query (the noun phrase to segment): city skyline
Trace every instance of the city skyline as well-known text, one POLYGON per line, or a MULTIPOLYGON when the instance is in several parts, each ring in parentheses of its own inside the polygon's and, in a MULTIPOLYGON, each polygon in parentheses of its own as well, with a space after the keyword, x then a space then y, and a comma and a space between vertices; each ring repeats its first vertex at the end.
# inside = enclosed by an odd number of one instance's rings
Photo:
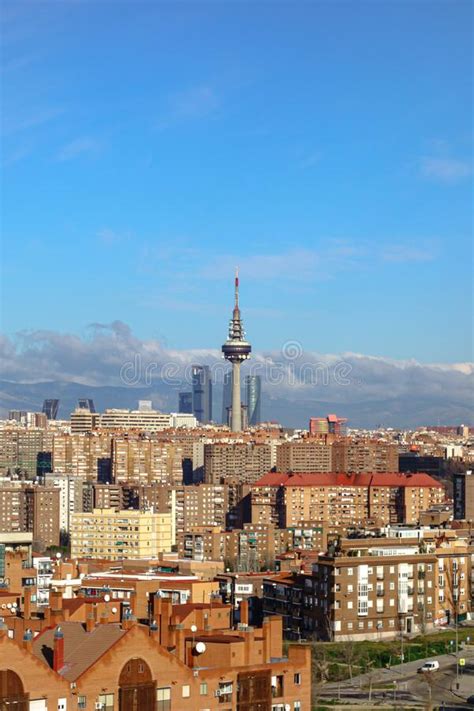
POLYGON ((127 323, 139 341, 154 341, 171 350, 207 349, 220 341, 227 300, 221 297, 232 266, 240 264, 247 291, 246 323, 256 352, 277 351, 286 340, 297 340, 310 353, 348 353, 427 363, 465 362, 472 359, 470 284, 472 106, 466 72, 470 56, 469 3, 433 4, 427 13, 422 3, 360 3, 357 8, 320 4, 270 12, 264 5, 253 9, 251 29, 243 6, 173 8, 144 3, 112 16, 105 4, 6 3, 3 23, 4 75, 3 167, 4 295, 3 332, 18 343, 28 334, 48 331, 47 339, 58 342, 67 334, 88 339, 88 324, 127 323), (82 287, 88 282, 101 284, 101 297, 82 287), (39 273, 43 298, 34 298, 39 273), (239 38, 245 30, 248 43, 243 47, 239 38), (89 53, 82 53, 86 36, 89 53), (199 39, 193 31, 199 20, 199 39))

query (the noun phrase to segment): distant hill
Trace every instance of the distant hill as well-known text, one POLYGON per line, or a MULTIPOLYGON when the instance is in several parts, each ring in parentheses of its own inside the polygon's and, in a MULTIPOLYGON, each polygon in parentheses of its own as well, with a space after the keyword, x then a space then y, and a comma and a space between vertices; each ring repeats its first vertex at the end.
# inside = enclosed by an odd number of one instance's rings
MULTIPOLYGON (((286 389, 281 397, 276 386, 264 388, 262 407, 262 418, 277 421, 288 427, 306 427, 310 416, 319 416, 334 412, 349 419, 349 426, 371 428, 376 426, 413 427, 440 422, 440 424, 472 423, 472 413, 469 406, 439 393, 412 396, 409 392, 392 396, 389 391, 387 399, 374 398, 369 400, 356 399, 357 392, 352 391, 344 402, 318 398, 305 398, 299 389, 297 398, 293 399, 291 390, 286 389)), ((40 412, 44 398, 56 398, 60 400, 59 418, 67 419, 77 405, 78 398, 93 398, 97 411, 102 411, 107 408, 136 408, 139 399, 150 399, 156 409, 164 411, 177 411, 178 390, 158 380, 148 387, 121 386, 101 386, 85 385, 75 382, 53 381, 24 384, 0 380, 0 416, 5 417, 10 409, 22 409, 40 412)), ((214 389, 214 412, 216 419, 220 418, 222 389, 217 385, 214 389)))

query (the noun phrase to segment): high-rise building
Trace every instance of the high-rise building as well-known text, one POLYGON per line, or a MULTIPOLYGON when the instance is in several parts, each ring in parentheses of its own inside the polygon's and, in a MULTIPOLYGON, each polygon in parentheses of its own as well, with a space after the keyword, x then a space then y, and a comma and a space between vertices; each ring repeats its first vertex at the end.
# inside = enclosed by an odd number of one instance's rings
POLYGON ((59 406, 59 399, 44 399, 42 411, 46 416, 48 420, 56 420, 58 412, 59 406))
POLYGON ((192 365, 192 374, 193 412, 198 421, 202 423, 210 423, 212 420, 212 380, 209 366, 192 365))
POLYGON ((222 416, 221 418, 222 424, 227 425, 229 424, 230 415, 232 406, 232 371, 229 371, 224 374, 223 385, 222 410, 222 416))
POLYGON ((241 431, 242 427, 241 392, 241 387, 240 368, 242 363, 250 357, 251 347, 250 343, 245 340, 245 334, 241 318, 239 304, 239 279, 237 273, 235 277, 235 300, 232 318, 229 325, 229 331, 228 338, 222 347, 224 358, 232 363, 232 406, 231 427, 232 431, 236 432, 241 431))
POLYGON ((185 414, 193 414, 193 395, 192 391, 187 391, 179 393, 179 401, 178 412, 185 414))
POLYGON ((88 398, 79 398, 78 403, 79 410, 80 409, 88 410, 91 414, 96 412, 94 403, 92 399, 88 398))
POLYGON ((454 490, 454 519, 461 520, 474 521, 474 471, 470 470, 465 472, 454 474, 453 486, 454 490))
POLYGON ((261 422, 261 376, 257 375, 249 375, 245 377, 246 389, 246 398, 248 422, 249 426, 255 426, 261 422))
POLYGON ((71 518, 71 557, 105 558, 109 560, 150 558, 155 557, 161 552, 170 552, 172 544, 172 515, 168 513, 154 513, 139 511, 119 511, 107 509, 96 509, 91 513, 74 513, 71 518))

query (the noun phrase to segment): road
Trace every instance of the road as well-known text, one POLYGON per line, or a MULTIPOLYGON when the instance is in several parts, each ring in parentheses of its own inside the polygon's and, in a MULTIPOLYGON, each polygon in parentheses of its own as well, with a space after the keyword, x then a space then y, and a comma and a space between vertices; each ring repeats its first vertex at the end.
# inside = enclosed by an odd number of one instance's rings
POLYGON ((378 669, 369 674, 358 676, 340 683, 329 683, 319 687, 320 700, 330 699, 363 704, 370 701, 375 704, 384 703, 392 708, 412 703, 426 704, 430 697, 434 706, 441 706, 445 704, 445 709, 474 709, 474 648, 461 650, 458 656, 465 659, 466 663, 456 681, 456 659, 453 654, 436 656, 441 666, 439 670, 428 675, 417 673, 418 668, 422 665, 423 659, 395 666, 390 669, 378 669))

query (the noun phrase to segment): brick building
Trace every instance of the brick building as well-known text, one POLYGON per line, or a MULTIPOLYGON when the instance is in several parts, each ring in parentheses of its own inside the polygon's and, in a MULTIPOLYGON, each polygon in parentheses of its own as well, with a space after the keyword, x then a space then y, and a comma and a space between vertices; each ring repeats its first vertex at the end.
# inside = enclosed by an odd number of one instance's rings
POLYGON ((362 474, 304 473, 294 474, 268 473, 253 485, 251 495, 252 523, 268 523, 284 528, 297 525, 302 521, 312 521, 316 523, 329 522, 333 525, 347 527, 366 524, 369 519, 375 524, 380 525, 397 522, 416 523, 421 513, 435 505, 443 502, 445 498, 444 486, 425 474, 404 475, 400 474, 362 474))

